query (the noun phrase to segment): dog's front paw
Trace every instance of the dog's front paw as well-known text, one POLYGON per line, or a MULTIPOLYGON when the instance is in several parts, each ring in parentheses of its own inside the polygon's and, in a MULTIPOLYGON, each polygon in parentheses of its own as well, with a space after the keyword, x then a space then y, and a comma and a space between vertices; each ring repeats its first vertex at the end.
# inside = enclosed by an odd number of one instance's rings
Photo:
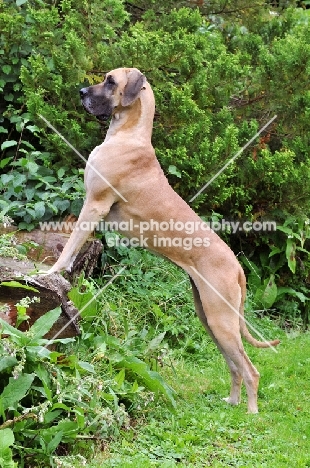
POLYGON ((53 273, 56 273, 56 271, 52 271, 52 269, 46 270, 45 270, 40 269, 34 272, 35 276, 45 276, 49 275, 53 273))
POLYGON ((62 264, 58 262, 56 262, 47 272, 47 274, 51 274, 56 273, 61 274, 59 273, 65 272, 70 273, 72 268, 72 264, 69 265, 69 266, 62 264))

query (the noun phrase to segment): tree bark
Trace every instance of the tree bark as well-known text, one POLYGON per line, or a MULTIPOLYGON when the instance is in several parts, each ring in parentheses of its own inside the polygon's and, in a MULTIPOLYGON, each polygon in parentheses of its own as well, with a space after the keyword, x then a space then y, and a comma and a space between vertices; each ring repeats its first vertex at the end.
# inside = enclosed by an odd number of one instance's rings
POLYGON ((80 332, 78 325, 79 312, 68 298, 67 294, 71 288, 70 283, 62 276, 56 273, 45 275, 28 276, 25 272, 28 268, 33 269, 31 262, 22 262, 9 258, 0 258, 1 265, 0 268, 0 305, 4 306, 4 310, 0 313, 0 317, 11 325, 16 327, 17 317, 17 311, 16 304, 26 297, 33 298, 38 297, 40 301, 31 303, 26 312, 29 317, 28 321, 23 321, 18 328, 23 331, 28 330, 35 321, 47 312, 59 306, 63 309, 59 318, 52 328, 44 338, 51 339, 57 335, 58 338, 71 337, 78 335, 80 332), (22 287, 24 285, 29 286, 35 289, 36 291, 29 290, 22 287), (9 284, 15 284, 15 286, 9 284))
MULTIPOLYGON (((77 336, 80 332, 78 325, 79 313, 67 296, 71 286, 70 282, 83 271, 86 277, 92 274, 102 249, 102 243, 97 239, 92 239, 87 242, 75 260, 71 272, 65 272, 63 276, 57 273, 49 274, 34 274, 38 271, 47 271, 52 264, 56 261, 68 239, 70 235, 56 232, 43 232, 38 229, 31 232, 17 231, 14 234, 19 244, 31 241, 39 244, 39 248, 32 248, 27 254, 30 260, 22 261, 8 257, 0 257, 0 305, 4 307, 4 311, 0 312, 0 317, 16 327, 17 315, 16 303, 27 296, 31 299, 39 296, 40 302, 32 302, 27 310, 29 320, 22 322, 18 328, 25 331, 42 315, 58 306, 62 307, 62 314, 45 338, 52 339, 56 334, 58 338, 77 336), (17 287, 1 284, 12 281, 35 288, 38 292, 25 289, 21 286, 17 287)), ((11 232, 15 229, 11 227, 0 230, 0 234, 11 232)))
MULTIPOLYGON (((23 244, 31 242, 35 242, 39 246, 30 248, 27 253, 27 257, 34 262, 35 267, 39 263, 46 265, 53 265, 59 257, 70 236, 70 232, 44 231, 37 229, 30 232, 26 231, 18 231, 16 227, 10 226, 5 228, 0 226, 0 234, 6 234, 13 233, 18 244, 23 244)), ((91 275, 97 263, 99 255, 102 250, 102 242, 98 239, 90 238, 85 244, 77 256, 70 273, 66 273, 66 277, 70 281, 77 276, 83 271, 86 277, 91 275)), ((45 265, 39 269, 48 269, 45 265)), ((0 265, 3 263, 0 258, 0 265)))

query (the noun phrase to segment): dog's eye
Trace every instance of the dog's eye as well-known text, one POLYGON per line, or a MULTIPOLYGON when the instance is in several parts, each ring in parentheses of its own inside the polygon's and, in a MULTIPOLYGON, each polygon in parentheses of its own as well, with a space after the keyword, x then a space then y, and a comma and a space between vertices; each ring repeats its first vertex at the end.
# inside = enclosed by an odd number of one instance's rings
POLYGON ((108 75, 106 79, 107 84, 113 86, 116 84, 116 83, 112 75, 108 75))

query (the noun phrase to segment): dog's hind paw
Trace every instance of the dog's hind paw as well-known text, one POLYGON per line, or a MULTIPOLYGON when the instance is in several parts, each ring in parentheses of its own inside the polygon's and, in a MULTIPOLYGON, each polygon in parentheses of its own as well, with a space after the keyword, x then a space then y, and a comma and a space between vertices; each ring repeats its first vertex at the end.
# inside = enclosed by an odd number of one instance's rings
POLYGON ((240 403, 240 399, 235 399, 230 397, 230 396, 228 397, 222 398, 222 400, 231 405, 239 405, 240 403))

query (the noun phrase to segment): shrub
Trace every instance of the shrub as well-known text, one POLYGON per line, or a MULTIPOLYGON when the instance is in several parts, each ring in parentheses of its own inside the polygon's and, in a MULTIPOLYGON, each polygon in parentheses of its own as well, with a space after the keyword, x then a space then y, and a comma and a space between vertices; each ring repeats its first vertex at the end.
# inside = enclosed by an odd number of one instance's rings
MULTIPOLYGON (((0 319, 1 334, 0 345, 0 464, 1 468, 14 468, 16 458, 24 465, 40 467, 47 466, 58 466, 57 461, 62 453, 67 453, 67 449, 80 435, 98 438, 103 440, 112 435, 117 434, 121 426, 127 427, 130 421, 128 411, 141 404, 146 405, 152 400, 162 394, 170 405, 174 405, 173 392, 156 371, 151 370, 147 362, 147 357, 153 354, 161 343, 163 336, 154 337, 151 341, 146 341, 147 332, 143 331, 143 337, 136 333, 123 340, 115 337, 106 332, 99 333, 96 337, 90 332, 83 336, 80 344, 75 344, 73 338, 49 340, 42 338, 50 329, 61 313, 59 308, 47 313, 36 321, 27 332, 21 332, 0 319), (50 349, 51 344, 54 348, 59 343, 66 344, 66 353, 50 349), (84 351, 86 357, 85 362, 77 356, 84 351)), ((77 298, 80 293, 76 290, 73 297, 77 298)))
MULTIPOLYGON (((82 111, 78 98, 79 87, 101 81, 106 70, 125 65, 138 67, 145 73, 154 90, 157 105, 154 125, 153 142, 159 159, 173 187, 185 200, 190 200, 256 133, 270 118, 277 114, 277 119, 217 177, 191 204, 201 214, 211 217, 213 210, 225 218, 272 219, 282 223, 287 214, 304 219, 309 217, 309 94, 304 88, 310 61, 308 10, 294 7, 294 2, 285 3, 293 7, 279 9, 272 15, 269 4, 238 2, 212 2, 201 9, 180 7, 178 2, 156 2, 146 5, 144 1, 138 0, 128 5, 120 0, 56 1, 51 4, 38 0, 1 3, 0 25, 1 29, 0 82, 4 92, 0 104, 3 114, 1 125, 3 158, 0 163, 1 211, 21 222, 21 227, 32 228, 39 219, 65 215, 68 211, 78 213, 83 197, 80 169, 84 165, 58 136, 48 128, 38 115, 43 115, 85 156, 103 137, 94 118, 82 111)), ((259 235, 228 238, 233 248, 251 255, 260 268, 260 250, 268 250, 269 238, 259 235)), ((281 243, 286 242, 277 237, 272 241, 281 243)), ((108 128, 103 124, 102 133, 108 128)))

